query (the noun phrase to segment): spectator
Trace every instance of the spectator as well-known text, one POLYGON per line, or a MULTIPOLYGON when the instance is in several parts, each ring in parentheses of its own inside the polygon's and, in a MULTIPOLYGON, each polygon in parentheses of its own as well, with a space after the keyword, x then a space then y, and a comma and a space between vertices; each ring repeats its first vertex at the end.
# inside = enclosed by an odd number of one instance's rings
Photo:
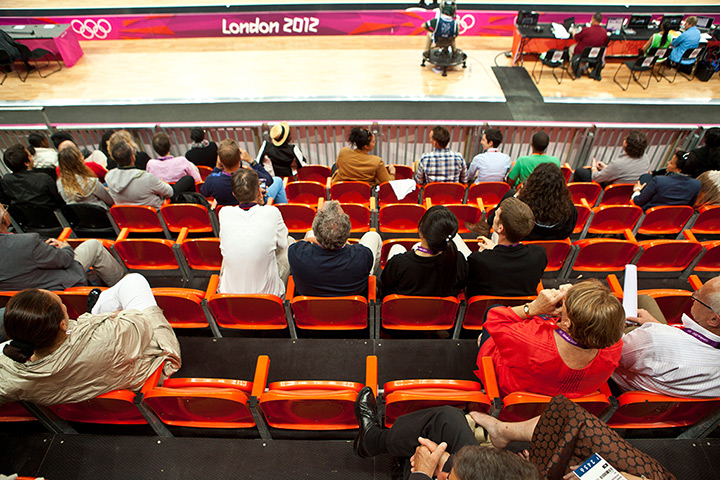
POLYGON ((231 176, 233 193, 239 203, 238 207, 226 207, 219 212, 220 232, 220 247, 223 258, 218 293, 251 294, 269 294, 284 297, 289 271, 287 248, 292 241, 288 236, 288 230, 284 223, 281 213, 276 207, 263 204, 263 195, 257 173, 250 169, 240 169, 231 176))
POLYGON ((140 274, 131 274, 100 295, 90 314, 83 314, 76 320, 69 320, 66 309, 57 295, 45 290, 29 289, 18 293, 8 302, 4 317, 4 331, 12 341, 4 347, 4 355, 0 355, 0 404, 20 400, 46 405, 81 402, 116 389, 139 390, 148 377, 159 368, 164 368, 162 377, 166 378, 179 369, 181 363, 179 344, 170 325, 157 305, 147 282, 140 274))
POLYGON ((720 170, 720 127, 712 127, 705 132, 704 139, 704 146, 696 148, 691 151, 691 175, 696 178, 705 171, 712 170, 720 170))
POLYGON ((549 136, 543 131, 539 131, 534 134, 531 141, 531 145, 533 153, 531 155, 519 157, 508 174, 508 183, 513 186, 524 182, 534 170, 536 166, 542 163, 553 163, 559 167, 561 163, 557 157, 547 155, 545 152, 549 144, 549 136))
POLYGON ((38 133, 31 133, 28 137, 28 144, 33 148, 34 166, 35 169, 46 168, 54 168, 58 166, 58 152, 50 147, 46 136, 38 133))
POLYGON ((134 167, 135 153, 132 145, 122 141, 113 144, 111 154, 118 167, 108 172, 106 179, 109 191, 115 203, 121 204, 147 205, 156 208, 160 208, 166 198, 170 198, 173 203, 178 202, 181 198, 181 193, 195 191, 193 177, 187 176, 182 178, 172 186, 160 180, 150 173, 134 167))
POLYGON ((641 176, 637 183, 633 188, 634 192, 632 198, 635 204, 642 207, 644 211, 656 206, 665 205, 694 205, 701 187, 701 181, 690 177, 687 173, 689 165, 690 152, 677 151, 675 155, 668 160, 666 168, 667 174, 654 176, 650 174, 645 174, 641 176))
POLYGON ((59 177, 57 181, 57 189, 66 203, 86 203, 100 206, 106 208, 114 204, 112 197, 93 172, 84 161, 82 154, 74 145, 59 151, 59 177))
POLYGON ((196 166, 200 166, 215 167, 217 160, 217 151, 218 147, 216 143, 210 141, 205 138, 205 130, 201 128, 196 127, 191 129, 190 136, 193 143, 187 152, 185 157, 196 166))
POLYGON ((0 202, 7 204, 27 204, 48 207, 54 209, 62 207, 66 204, 58 192, 55 182, 51 176, 41 172, 33 171, 34 160, 27 148, 20 144, 15 144, 5 150, 3 160, 12 173, 4 175, 0 181, 0 202))
POLYGON ((424 296, 439 296, 443 297, 457 295, 464 287, 467 281, 468 266, 464 256, 458 254, 458 249, 453 240, 458 230, 458 221, 454 214, 444 206, 436 205, 427 210, 418 223, 419 244, 409 251, 400 245, 394 245, 389 252, 389 257, 381 277, 383 297, 391 294, 424 296))
POLYGON ((108 157, 108 164, 107 169, 109 170, 117 168, 117 164, 112 157, 111 153, 114 145, 122 141, 126 142, 134 149, 135 155, 135 168, 145 170, 148 162, 150 158, 148 154, 140 150, 130 134, 127 130, 120 130, 114 133, 113 133, 107 143, 110 154, 108 157))
POLYGON ((395 179, 395 167, 391 165, 386 167, 380 157, 369 153, 375 148, 375 137, 370 130, 353 127, 348 138, 348 142, 356 147, 352 150, 346 147, 341 149, 336 160, 336 170, 332 176, 332 182, 347 181, 362 181, 367 182, 374 186, 395 179))
POLYGON ((694 207, 698 208, 704 205, 720 205, 720 171, 713 170, 711 171, 706 171, 696 178, 701 181, 701 187, 694 207))
MULTIPOLYGON (((531 232, 526 236, 524 240, 559 240, 567 238, 571 235, 577 223, 578 212, 572 202, 571 195, 560 168, 551 163, 541 163, 536 167, 520 189, 516 192, 512 189, 505 194, 504 199, 514 196, 528 205, 533 212, 535 225, 531 232)), ((491 225, 494 220, 495 210, 487 216, 486 222, 491 225)), ((472 230, 484 235, 483 231, 475 228, 472 230)), ((473 228, 472 224, 467 226, 473 228)))
POLYGON ((186 175, 191 176, 196 183, 202 181, 198 168, 184 157, 175 157, 169 153, 171 145, 169 136, 163 132, 159 132, 154 135, 152 140, 153 148, 159 156, 158 159, 150 160, 147 165, 146 170, 165 182, 172 183, 176 182, 186 175))
MULTIPOLYGON (((573 73, 576 78, 581 76, 587 67, 580 64, 580 60, 585 48, 600 47, 606 46, 608 41, 607 30, 601 26, 602 20, 602 13, 596 12, 592 17, 590 26, 582 29, 579 33, 574 26, 570 29, 570 34, 578 42, 568 47, 568 53, 571 60, 571 66, 573 73)), ((596 81, 601 81, 601 73, 603 66, 604 58, 595 65, 594 71, 588 75, 596 81)))
POLYGON ((465 246, 469 268, 469 275, 467 292, 468 298, 478 295, 513 296, 528 296, 536 294, 538 285, 547 264, 546 249, 537 245, 523 245, 519 242, 530 233, 535 225, 535 218, 530 207, 517 198, 509 197, 502 201, 495 212, 492 228, 498 236, 497 244, 485 237, 480 238, 477 252, 471 253, 465 246))
POLYGON ((345 214, 337 201, 328 201, 319 209, 313 221, 313 229, 306 234, 305 239, 289 246, 288 253, 291 274, 294 280, 297 295, 328 296, 367 295, 368 276, 377 273, 382 240, 377 232, 372 231, 365 233, 357 244, 346 244, 350 234, 351 225, 349 217, 345 214))
POLYGON ((59 150, 60 144, 68 140, 74 144, 75 144, 74 139, 70 133, 65 131, 57 131, 51 135, 51 140, 53 143, 55 149, 59 150))
POLYGON ((496 371, 501 397, 513 392, 522 391, 554 396, 560 394, 573 398, 587 395, 597 390, 606 382, 618 364, 622 347, 621 339, 626 320, 621 303, 606 286, 594 279, 579 283, 569 288, 566 284, 559 289, 543 289, 536 299, 524 305, 513 307, 497 307, 488 311, 483 333, 479 342, 478 368, 481 368, 481 358, 487 356, 492 358, 496 371), (554 324, 547 321, 542 315, 559 316, 554 324))
MULTIPOLYGON (((356 455, 365 458, 385 453, 409 459, 412 454, 413 471, 407 479, 420 480, 434 477, 461 480, 559 480, 576 476, 571 471, 593 453, 598 453, 628 480, 651 478, 655 480, 675 480, 674 476, 652 458, 633 447, 605 424, 582 407, 561 396, 552 399, 542 415, 520 422, 504 422, 483 413, 472 411, 467 415, 461 409, 449 406, 427 408, 400 416, 389 429, 383 429, 378 419, 376 402, 371 387, 365 387, 359 392, 355 405, 355 415, 360 428, 353 445, 356 455), (512 442, 530 443, 530 448, 518 455, 504 449, 512 442), (479 439, 492 443, 492 447, 478 444, 479 439)), ((405 474, 410 471, 410 462, 405 461, 405 474)))
POLYGON ((450 134, 448 130, 441 126, 435 126, 430 133, 430 142, 433 148, 433 152, 425 153, 420 158, 414 178, 417 184, 423 184, 433 182, 454 182, 467 183, 468 178, 467 171, 467 167, 464 159, 461 154, 451 151, 448 146, 450 139, 450 134))
MULTIPOLYGON (((83 160, 87 168, 98 178, 101 183, 105 183, 105 177, 107 170, 100 164, 90 159, 95 157, 96 159, 105 160, 104 155, 98 152, 98 155, 93 155, 83 160)), ((65 140, 58 145, 58 157, 60 152, 67 148, 75 148, 79 153, 82 159, 83 155, 73 141, 69 140, 65 140)), ((59 166, 55 168, 56 177, 60 177, 60 168, 59 166)))
MULTIPOLYGON (((669 48, 671 41, 670 32, 671 30, 669 21, 663 21, 660 26, 660 32, 652 34, 646 43, 642 48, 642 53, 647 56, 649 51, 654 48, 656 49, 669 48)), ((665 61, 665 57, 661 59, 658 59, 656 63, 660 63, 665 61)))
POLYGON ((693 65, 697 59, 681 59, 687 50, 698 48, 701 37, 701 33, 697 27, 697 16, 689 16, 684 20, 685 27, 685 31, 677 37, 671 43, 672 49, 669 56, 670 66, 677 68, 681 65, 693 65))
POLYGON ((582 182, 594 181, 604 185, 622 183, 636 183, 642 174, 648 173, 650 161, 645 154, 648 143, 646 135, 637 129, 629 132, 623 142, 624 153, 609 163, 599 162, 593 158, 591 169, 581 168, 576 169, 574 177, 575 181, 582 182))
POLYGON ((504 180, 512 164, 510 156, 504 153, 500 152, 498 148, 503 139, 502 131, 490 128, 484 132, 481 139, 481 145, 484 151, 474 157, 469 167, 468 174, 468 180, 475 183, 495 181, 499 182, 504 180))
POLYGON ((264 182, 264 192, 269 199, 273 199, 274 204, 286 203, 287 199, 282 179, 272 176, 259 164, 252 159, 249 154, 232 139, 225 139, 219 144, 216 166, 206 179, 201 189, 201 193, 207 197, 213 197, 219 205, 237 205, 238 201, 234 195, 231 178, 234 173, 242 169, 242 160, 246 161, 257 174, 262 185, 264 182))
POLYGON ((720 396, 720 370, 718 364, 720 356, 720 304, 720 276, 710 280, 693 293, 690 315, 682 314, 682 328, 676 328, 668 325, 654 300, 648 297, 638 296, 638 316, 627 318, 641 326, 623 336, 623 346, 619 366, 611 377, 622 390, 639 390, 675 396, 708 398, 720 396))
POLYGON ((287 122, 283 122, 274 125, 270 131, 270 143, 264 142, 265 147, 262 153, 270 159, 273 169, 275 175, 279 177, 293 177, 302 166, 305 160, 303 155, 298 146, 291 144, 290 129, 287 122))
POLYGON ((107 285, 115 285, 123 275, 123 268, 104 247, 100 241, 93 239, 85 241, 73 251, 68 243, 54 239, 43 241, 37 233, 17 234, 9 234, 10 217, 0 205, 0 291, 20 290, 26 288, 38 288, 50 290, 63 290, 70 287, 87 285, 86 271, 91 268, 107 285))
POLYGON ((115 132, 114 130, 108 130, 103 133, 100 142, 99 147, 99 151, 104 155, 105 159, 105 165, 102 166, 107 169, 108 167, 108 163, 111 157, 110 153, 109 144, 110 139, 115 132))

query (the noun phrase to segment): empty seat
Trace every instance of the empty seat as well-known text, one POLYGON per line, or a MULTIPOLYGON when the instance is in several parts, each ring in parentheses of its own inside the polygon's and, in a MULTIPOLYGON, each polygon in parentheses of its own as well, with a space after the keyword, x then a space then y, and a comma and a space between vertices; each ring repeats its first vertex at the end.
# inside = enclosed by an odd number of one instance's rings
POLYGON ((313 181, 299 181, 288 183, 285 187, 288 203, 294 203, 314 205, 321 199, 325 200, 327 193, 325 183, 321 183, 313 181))
POLYGON ((654 236, 656 235, 679 234, 683 229, 692 216, 694 212, 693 208, 689 206, 679 206, 661 206, 653 207, 647 210, 640 224, 636 229, 635 233, 638 234, 654 236))
POLYGON ((35 232, 44 237, 57 237, 63 231, 63 226, 58 219, 53 208, 39 205, 23 204, 11 204, 7 211, 22 232, 26 233, 35 232))
POLYGON ((223 259, 221 251, 219 238, 215 237, 209 237, 190 239, 187 238, 187 229, 182 229, 175 243, 179 246, 186 269, 191 276, 208 276, 219 272, 221 268, 223 259))
MULTIPOLYGON (((454 214, 458 220, 458 233, 470 233, 470 231, 464 223, 475 224, 481 221, 485 211, 478 206, 471 204, 448 204, 444 206, 449 209, 454 214)), ((425 206, 429 208, 429 204, 425 206)))
POLYGON ((298 204, 280 204, 275 205, 280 211, 284 222, 290 233, 306 233, 311 230, 314 217, 316 213, 316 208, 310 205, 298 204))
POLYGON ((370 231, 372 211, 374 207, 374 198, 372 198, 371 205, 367 206, 362 204, 345 203, 341 203, 341 207, 345 213, 349 216, 351 223, 351 233, 364 232, 370 231))
POLYGON ((419 221, 426 211, 423 206, 416 204, 390 204, 379 207, 379 231, 390 233, 417 233, 419 221))
POLYGON ((411 192, 407 194, 404 198, 400 199, 396 196, 394 190, 389 182, 383 182, 378 187, 378 206, 403 203, 416 204, 419 202, 420 187, 418 186, 411 192))
POLYGON ((103 238, 114 239, 119 232, 115 228, 109 216, 108 209, 97 205, 81 203, 69 204, 61 208, 61 214, 75 234, 81 237, 90 238, 103 238))
POLYGON ((509 191, 510 187, 506 182, 481 182, 480 183, 472 184, 469 188, 467 202, 469 204, 476 204, 478 198, 482 199, 482 203, 486 209, 493 208, 499 204, 505 194, 509 191))
POLYGON ((595 182, 572 182, 567 185, 570 191, 572 200, 574 204, 580 204, 581 199, 585 199, 591 207, 595 205, 602 191, 601 185, 595 182))
POLYGON ((425 185, 423 191, 423 201, 430 199, 433 204, 439 204, 443 205, 448 204, 462 204, 466 188, 465 184, 454 182, 432 182, 425 185))
POLYGON ((626 230, 626 240, 616 239, 598 238, 578 240, 573 244, 577 249, 571 264, 567 267, 568 271, 585 272, 615 272, 624 270, 625 265, 631 263, 640 248, 629 230, 626 230))
POLYGON ((430 297, 397 295, 393 294, 385 297, 382 302, 381 311, 382 327, 391 330, 418 330, 422 331, 433 330, 448 330, 454 326, 460 301, 455 297, 430 297))
POLYGON ((279 330, 288 328, 288 325, 282 299, 276 296, 267 294, 225 294, 217 293, 217 287, 219 283, 219 276, 213 275, 210 280, 205 296, 208 308, 219 326, 224 328, 250 330, 279 330))
POLYGON ((679 240, 649 240, 638 242, 642 250, 639 258, 634 262, 637 266, 638 274, 651 274, 654 276, 660 276, 677 278, 686 271, 701 252, 703 247, 698 243, 693 241, 679 240))
POLYGON ((203 206, 198 204, 170 204, 161 207, 160 213, 169 231, 177 234, 184 228, 188 228, 188 233, 199 233, 210 234, 217 236, 219 230, 214 212, 211 212, 203 206))
POLYGON ((149 206, 135 205, 113 205, 110 209, 110 213, 118 228, 121 229, 128 229, 129 233, 152 234, 163 234, 170 239, 169 233, 164 223, 158 215, 157 209, 149 206))
POLYGON ((619 406, 607 423, 612 428, 636 429, 682 427, 692 425, 700 421, 708 414, 718 410, 720 406, 720 398, 699 399, 695 398, 674 397, 660 394, 636 391, 622 393, 617 399, 619 406))
POLYGON ((186 273, 182 267, 179 251, 173 241, 165 239, 150 239, 146 238, 128 239, 128 229, 123 229, 112 247, 128 269, 132 271, 137 271, 147 275, 161 276, 166 275, 180 275, 187 279, 186 273))
POLYGON ((331 168, 324 165, 306 165, 297 171, 297 179, 300 181, 311 181, 318 182, 324 185, 331 176, 331 168))
POLYGON ((395 178, 396 180, 405 179, 413 179, 414 175, 413 167, 407 165, 391 164, 396 168, 395 178))
POLYGON ((628 205, 632 196, 634 184, 630 183, 622 184, 618 183, 609 185, 605 188, 599 203, 599 205, 628 205))
POLYGON ((625 229, 633 230, 638 222, 643 213, 642 209, 638 206, 624 204, 626 205, 603 205, 593 208, 593 215, 587 230, 587 234, 623 234, 625 229))
POLYGON ((698 211, 698 215, 690 228, 691 232, 696 235, 720 235, 720 205, 704 205, 698 211))
POLYGON ((527 241, 521 242, 526 245, 538 245, 543 247, 546 251, 547 263, 544 273, 544 275, 561 272, 567 258, 571 251, 572 245, 569 239, 565 239, 563 240, 527 241))
POLYGON ((330 196, 331 200, 336 200, 341 203, 346 203, 363 204, 369 207, 372 195, 372 191, 370 186, 367 182, 353 181, 344 181, 342 182, 333 183, 330 188, 330 196))

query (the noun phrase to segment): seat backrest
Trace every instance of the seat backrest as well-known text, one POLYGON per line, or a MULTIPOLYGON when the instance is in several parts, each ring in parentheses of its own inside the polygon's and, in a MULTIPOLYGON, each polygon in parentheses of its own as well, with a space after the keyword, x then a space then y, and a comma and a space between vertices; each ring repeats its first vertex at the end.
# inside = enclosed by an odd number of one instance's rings
POLYGON ((63 228, 55 214, 53 208, 47 206, 28 204, 13 204, 7 209, 10 215, 20 226, 25 231, 35 231, 37 230, 63 228))
POLYGON ((173 246, 174 242, 164 239, 125 239, 116 241, 112 248, 119 254, 125 264, 129 269, 142 270, 172 270, 181 269, 173 250, 173 246))
POLYGON ((10 402, 0 405, 0 423, 9 422, 19 422, 34 421, 37 419, 17 402, 10 402))
POLYGON ((398 330, 417 330, 421 331, 432 330, 448 330, 454 326, 459 304, 458 298, 452 297, 429 297, 394 295, 388 295, 383 300, 381 310, 382 326, 387 329, 398 330))
POLYGON ((289 182, 285 188, 288 201, 288 203, 295 203, 312 205, 316 205, 321 198, 324 200, 327 194, 325 184, 312 181, 289 182))
POLYGON ((128 390, 116 390, 82 402, 53 405, 48 407, 63 420, 86 423, 129 425, 140 425, 148 423, 134 403, 136 394, 128 390))
POLYGON ((384 267, 386 263, 388 258, 389 252, 393 245, 398 244, 403 246, 406 250, 410 250, 412 246, 419 242, 419 238, 399 238, 395 239, 390 239, 383 241, 381 249, 381 257, 380 264, 384 267))
POLYGON ((544 58, 547 64, 557 65, 561 65, 567 58, 567 52, 563 49, 549 49, 546 53, 544 58))
POLYGON ((697 234, 720 234, 720 205, 705 205, 700 208, 698 212, 698 216, 693 224, 691 228, 692 233, 697 234))
POLYGON ((708 414, 720 408, 720 398, 702 399, 681 398, 652 393, 632 391, 623 393, 617 398, 619 406, 607 423, 611 428, 625 428, 629 429, 646 428, 661 428, 682 427, 692 425, 700 421, 708 414))
POLYGON ((403 165, 393 164, 396 170, 395 177, 396 180, 405 179, 409 179, 413 178, 414 174, 413 168, 407 165, 403 165))
POLYGON ((165 231, 155 208, 149 206, 135 205, 113 205, 110 209, 110 213, 116 223, 120 229, 128 228, 130 232, 141 233, 159 233, 165 231))
POLYGON ((573 204, 580 204, 584 197, 590 206, 594 206, 602 190, 601 185, 595 182, 571 182, 567 184, 572 200, 573 204))
POLYGON ((320 182, 321 184, 325 184, 327 180, 331 175, 331 171, 330 167, 323 165, 306 165, 299 169, 297 173, 297 177, 299 181, 309 181, 320 182))
POLYGON ((694 213, 694 209, 688 205, 681 206, 678 205, 674 206, 659 206, 650 208, 646 211, 641 223, 638 228, 637 233, 648 235, 677 234, 681 232, 694 213))
POLYGON ((188 228, 189 233, 216 233, 210 215, 212 215, 204 206, 196 204, 171 204, 161 207, 160 213, 169 231, 177 233, 184 228, 188 228))
POLYGON ((368 206, 361 204, 341 203, 341 207, 345 213, 349 216, 351 223, 351 232, 366 232, 370 230, 371 212, 368 206))
POLYGON ((702 242, 702 246, 706 250, 705 253, 694 267, 694 271, 707 272, 716 272, 720 271, 720 240, 714 240, 702 242))
POLYGON ((582 62, 593 62, 600 61, 603 59, 606 47, 602 46, 603 47, 585 47, 581 55, 580 60, 582 62))
POLYGON ((113 225, 108 216, 108 209, 97 205, 82 203, 75 203, 73 204, 68 204, 61 208, 61 212, 72 228, 77 234, 84 236, 81 232, 89 230, 108 230, 117 234, 114 229, 113 225))
POLYGON ((639 243, 643 250, 640 257, 636 262, 638 272, 651 272, 658 273, 662 272, 679 274, 686 269, 702 250, 702 246, 698 243, 684 240, 652 240, 648 241, 643 241, 639 243))
POLYGON ((604 234, 622 234, 625 229, 633 229, 644 212, 640 207, 633 205, 602 205, 592 209, 594 214, 588 229, 588 233, 604 234))
POLYGON ((208 328, 209 324, 202 306, 202 296, 204 296, 204 292, 181 288, 154 288, 153 294, 159 307, 163 310, 163 314, 173 328, 208 328))
POLYGON ((314 208, 303 204, 280 204, 275 205, 280 211, 284 222, 290 232, 295 233, 305 233, 311 229, 314 217, 316 212, 314 208))
POLYGON ((220 243, 219 238, 211 237, 209 238, 187 239, 180 243, 180 248, 186 260, 189 267, 194 270, 219 271, 222 264, 222 254, 220 250, 220 243))
MULTIPOLYGON (((501 421, 512 422, 516 422, 525 421, 541 415, 553 398, 549 396, 525 392, 513 392, 502 398, 503 406, 498 417, 501 421)), ((589 412, 598 415, 610 405, 609 397, 599 392, 596 392, 585 396, 571 399, 575 403, 582 407, 589 412)))
POLYGON ((638 244, 632 241, 624 240, 600 238, 594 238, 577 241, 573 244, 579 248, 578 252, 572 267, 573 270, 584 271, 595 271, 599 272, 612 271, 619 271, 624 269, 625 265, 630 263, 639 250, 638 244))
POLYGON ((417 232, 418 224, 419 221, 426 211, 422 205, 412 204, 392 204, 381 206, 379 210, 379 230, 382 232, 407 233, 413 233, 417 232))
POLYGON ((365 205, 369 204, 372 193, 370 185, 366 182, 354 181, 344 181, 342 182, 333 183, 330 188, 330 199, 339 201, 341 203, 357 203, 365 205))
POLYGON ((682 313, 690 315, 690 311, 693 303, 691 296, 693 292, 680 289, 651 289, 649 290, 639 290, 637 294, 649 295, 654 299, 664 316, 668 324, 681 324, 682 313))
POLYGON ((482 219, 483 211, 477 206, 469 204, 447 204, 444 206, 453 213, 458 220, 458 233, 468 233, 469 230, 464 223, 474 224, 478 222, 482 219))
POLYGON ((476 203, 478 197, 482 199, 483 204, 486 208, 495 206, 500 203, 503 197, 508 191, 510 187, 506 182, 481 182, 471 185, 468 191, 468 197, 467 204, 476 203))
POLYGON ((652 56, 656 57, 656 61, 667 58, 671 52, 671 48, 667 47, 664 48, 656 47, 648 49, 647 56, 652 56))
POLYGON ((207 299, 207 305, 218 325, 224 328, 250 330, 278 330, 288 328, 282 299, 273 295, 262 294, 252 295, 228 294, 212 294, 207 299))
POLYGON ((354 296, 334 297, 320 297, 298 296, 292 299, 290 303, 297 327, 301 329, 314 330, 361 330, 366 328, 368 324, 368 299, 358 295, 354 296))
POLYGON ((378 188, 378 204, 382 205, 404 203, 417 204, 419 201, 420 188, 416 186, 415 190, 409 193, 401 200, 398 199, 393 190, 389 182, 382 182, 378 188))
POLYGON ((700 58, 702 53, 704 49, 704 47, 696 47, 698 48, 689 49, 684 52, 681 60, 686 60, 690 59, 696 61, 700 58))
POLYGON ((531 241, 524 241, 523 244, 528 245, 537 245, 542 247, 546 250, 547 264, 544 272, 552 272, 561 270, 567 257, 571 250, 572 245, 569 239, 563 240, 531 241))
POLYGON ((433 204, 460 204, 462 203, 465 191, 465 184, 454 182, 433 182, 425 185, 423 191, 423 200, 430 199, 433 204))
POLYGON ((601 199, 600 200, 599 205, 628 205, 633 192, 634 184, 626 183, 628 184, 615 184, 609 185, 605 188, 601 199))
POLYGON ((534 300, 537 296, 506 297, 502 296, 474 296, 468 300, 462 326, 464 329, 475 330, 481 330, 484 322, 487 310, 494 305, 511 306, 523 305, 534 300))

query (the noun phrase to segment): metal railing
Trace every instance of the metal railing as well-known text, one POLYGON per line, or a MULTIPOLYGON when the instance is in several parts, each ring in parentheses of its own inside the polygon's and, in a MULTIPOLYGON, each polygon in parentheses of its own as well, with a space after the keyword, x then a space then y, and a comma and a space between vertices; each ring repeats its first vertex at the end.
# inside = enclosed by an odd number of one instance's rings
MULTIPOLYGON (((543 129, 551 138, 547 153, 558 157, 573 168, 590 164, 593 158, 606 163, 622 153, 623 140, 630 130, 637 129, 647 133, 649 146, 646 152, 652 168, 663 167, 676 149, 690 150, 701 143, 705 129, 713 125, 673 124, 626 124, 567 122, 508 122, 463 121, 443 123, 451 133, 450 148, 463 154, 468 164, 481 150, 480 141, 483 131, 490 126, 503 131, 504 141, 500 148, 514 159, 531 153, 530 141, 534 132, 543 129)), ((49 137, 55 131, 63 131, 71 134, 80 148, 90 151, 97 149, 102 135, 108 130, 126 129, 131 133, 139 148, 153 157, 152 138, 157 131, 165 131, 171 138, 173 155, 184 155, 192 144, 189 134, 192 127, 205 128, 207 139, 217 142, 227 138, 235 140, 255 158, 268 126, 257 122, 218 122, 190 124, 169 123, 93 124, 54 124, 8 125, 0 126, 0 150, 16 143, 27 144, 27 135, 33 132, 42 133, 49 137)), ((431 150, 429 135, 436 123, 428 121, 404 121, 352 122, 346 121, 316 122, 291 122, 290 129, 292 142, 298 145, 309 163, 333 165, 340 149, 348 145, 347 138, 352 127, 356 125, 371 128, 376 136, 375 154, 380 156, 388 164, 410 165, 424 153, 431 150)))

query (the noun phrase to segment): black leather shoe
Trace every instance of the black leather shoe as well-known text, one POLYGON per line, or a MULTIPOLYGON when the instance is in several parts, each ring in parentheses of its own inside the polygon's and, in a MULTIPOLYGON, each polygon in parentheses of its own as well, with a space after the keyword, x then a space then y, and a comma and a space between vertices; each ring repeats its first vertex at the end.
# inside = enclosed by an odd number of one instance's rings
POLYGON ((354 452, 361 457, 366 458, 371 456, 368 452, 364 444, 366 434, 368 430, 374 427, 381 428, 377 418, 377 409, 375 395, 370 387, 366 386, 361 389, 356 399, 354 412, 360 428, 353 445, 354 452))
POLYGON ((87 299, 86 305, 86 309, 87 313, 92 313, 93 308, 97 302, 100 295, 102 291, 97 288, 93 288, 89 293, 87 299))

